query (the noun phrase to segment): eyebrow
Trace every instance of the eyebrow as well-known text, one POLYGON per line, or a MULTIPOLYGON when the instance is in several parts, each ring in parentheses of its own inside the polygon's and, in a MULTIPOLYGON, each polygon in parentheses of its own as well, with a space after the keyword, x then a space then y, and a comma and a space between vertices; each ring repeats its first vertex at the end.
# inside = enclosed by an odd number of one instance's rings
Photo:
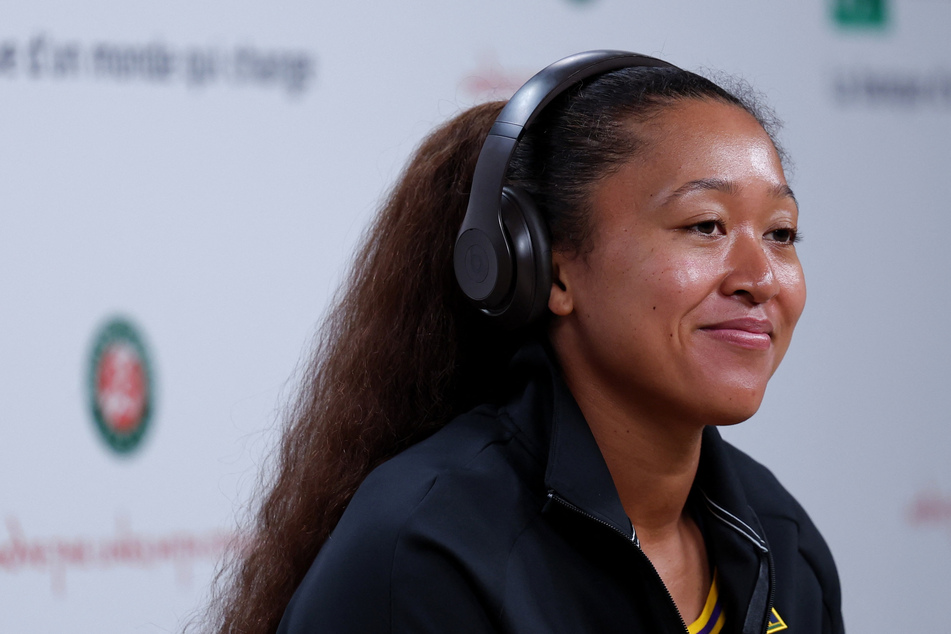
MULTIPOLYGON (((700 191, 718 191, 732 195, 736 195, 739 191, 739 186, 733 181, 715 178, 709 178, 690 181, 682 185, 671 193, 668 197, 668 201, 681 197, 689 193, 700 191)), ((769 194, 775 198, 790 198, 798 207, 798 202, 792 189, 786 184, 777 184, 769 187, 769 194)))

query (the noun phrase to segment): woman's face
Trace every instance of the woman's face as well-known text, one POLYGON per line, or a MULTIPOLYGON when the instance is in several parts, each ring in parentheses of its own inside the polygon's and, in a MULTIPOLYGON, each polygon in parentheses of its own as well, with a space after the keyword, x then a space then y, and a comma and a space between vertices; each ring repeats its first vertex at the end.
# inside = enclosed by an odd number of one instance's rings
POLYGON ((638 134, 650 142, 644 152, 596 185, 592 199, 592 242, 579 254, 556 253, 553 258, 555 281, 549 306, 556 315, 551 336, 572 390, 619 406, 632 413, 713 424, 728 424, 747 419, 759 407, 767 382, 783 358, 807 296, 803 275, 794 244, 799 212, 773 144, 755 119, 738 107, 713 101, 688 100, 671 107, 645 124, 636 124, 638 134))

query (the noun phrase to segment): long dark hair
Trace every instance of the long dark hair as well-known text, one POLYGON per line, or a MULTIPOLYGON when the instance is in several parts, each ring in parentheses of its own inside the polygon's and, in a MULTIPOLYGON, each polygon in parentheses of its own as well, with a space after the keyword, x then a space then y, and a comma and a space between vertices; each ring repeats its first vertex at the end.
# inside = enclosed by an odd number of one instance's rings
MULTIPOLYGON (((475 162, 483 142, 503 103, 483 104, 465 111, 432 133, 420 146, 366 234, 347 281, 318 334, 316 349, 295 405, 289 410, 271 481, 265 484, 257 513, 216 580, 217 591, 206 616, 210 631, 234 633, 274 633, 288 601, 337 523, 358 486, 374 467, 430 434, 499 388, 493 383, 512 352, 528 334, 501 332, 466 304, 453 278, 452 246, 465 211, 475 162)), ((580 249, 589 233, 587 201, 593 184, 636 154, 643 144, 628 121, 642 121, 683 99, 717 100, 740 106, 767 124, 758 111, 701 76, 675 69, 629 68, 607 74, 575 87, 550 105, 521 141, 509 170, 509 179, 532 194, 549 223, 555 249, 580 249)))

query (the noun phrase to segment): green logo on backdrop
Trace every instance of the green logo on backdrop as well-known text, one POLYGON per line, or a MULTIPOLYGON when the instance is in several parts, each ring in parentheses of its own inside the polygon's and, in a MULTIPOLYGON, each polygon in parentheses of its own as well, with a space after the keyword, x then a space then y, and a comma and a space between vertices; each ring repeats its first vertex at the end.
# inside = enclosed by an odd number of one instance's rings
POLYGON ((128 320, 118 318, 105 323, 96 335, 90 357, 87 381, 90 409, 98 431, 111 449, 120 454, 128 454, 138 447, 148 427, 153 407, 152 372, 144 343, 137 330, 128 320))
POLYGON ((848 28, 883 28, 887 24, 888 14, 885 0, 833 0, 833 15, 835 20, 840 26, 848 28))

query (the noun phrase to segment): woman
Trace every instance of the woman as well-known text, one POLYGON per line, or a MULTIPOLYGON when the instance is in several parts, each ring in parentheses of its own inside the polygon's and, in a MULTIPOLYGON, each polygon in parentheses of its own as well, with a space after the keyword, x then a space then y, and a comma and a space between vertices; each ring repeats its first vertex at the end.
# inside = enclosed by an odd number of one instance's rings
MULTIPOLYGON (((233 582, 218 600, 218 629, 227 632, 684 632, 823 632, 843 632, 837 574, 827 546, 803 510, 766 469, 720 439, 715 427, 744 421, 758 409, 768 380, 783 357, 805 301, 805 285, 795 249, 798 210, 767 122, 752 106, 695 74, 642 58, 576 75, 577 62, 529 118, 504 172, 515 207, 536 207, 551 235, 550 290, 544 260, 541 301, 549 313, 528 325, 506 332, 471 307, 453 276, 453 243, 467 209, 478 157, 488 134, 511 126, 495 123, 503 104, 479 105, 444 125, 422 144, 367 237, 344 293, 326 322, 304 392, 285 432, 275 481, 264 501, 243 555, 232 564, 233 582)), ((485 278, 485 253, 461 242, 456 251, 478 280, 485 278)), ((545 237, 529 231, 543 257, 545 237)))

